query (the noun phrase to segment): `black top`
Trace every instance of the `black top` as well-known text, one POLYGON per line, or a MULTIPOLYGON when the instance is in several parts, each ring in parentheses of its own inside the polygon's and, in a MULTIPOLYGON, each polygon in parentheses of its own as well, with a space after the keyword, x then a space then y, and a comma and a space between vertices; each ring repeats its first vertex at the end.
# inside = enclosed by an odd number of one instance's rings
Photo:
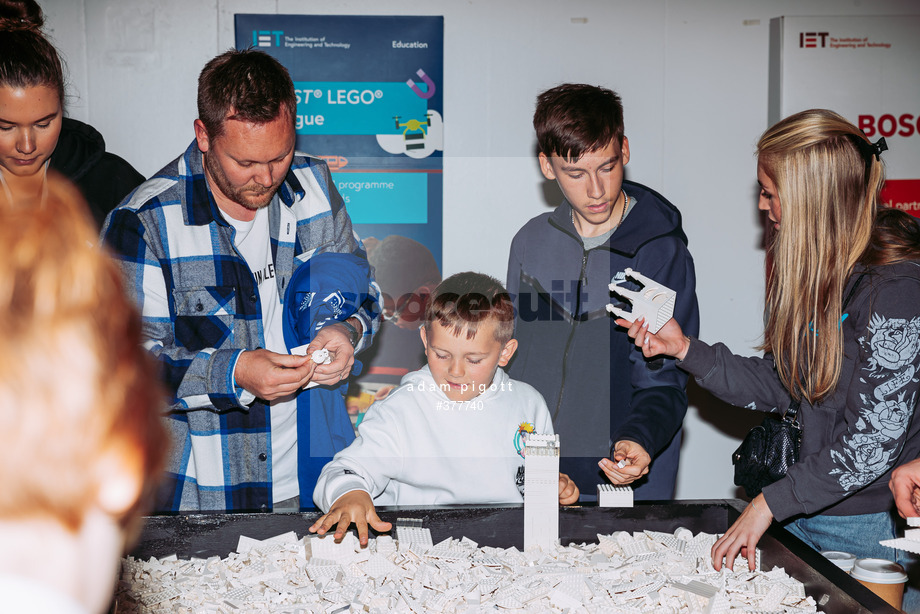
POLYGON ((117 155, 105 151, 105 142, 101 134, 91 126, 70 118, 64 118, 61 133, 56 147, 50 159, 50 167, 64 175, 76 184, 86 200, 99 228, 101 227, 106 215, 120 203, 122 199, 130 193, 144 181, 144 177, 126 161, 117 155))

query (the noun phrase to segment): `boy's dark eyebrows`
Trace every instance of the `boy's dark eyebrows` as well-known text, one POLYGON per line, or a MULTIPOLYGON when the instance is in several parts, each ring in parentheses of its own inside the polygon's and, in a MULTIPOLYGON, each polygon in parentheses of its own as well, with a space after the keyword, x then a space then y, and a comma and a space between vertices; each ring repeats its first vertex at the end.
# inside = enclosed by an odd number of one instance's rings
MULTIPOLYGON (((574 170, 579 170, 582 168, 577 164, 585 157, 583 156, 576 161, 570 163, 564 158, 560 157, 561 163, 561 170, 567 171, 574 170)), ((611 164, 615 164, 619 159, 620 155, 613 155, 602 163, 597 165, 599 167, 603 167, 611 164)))

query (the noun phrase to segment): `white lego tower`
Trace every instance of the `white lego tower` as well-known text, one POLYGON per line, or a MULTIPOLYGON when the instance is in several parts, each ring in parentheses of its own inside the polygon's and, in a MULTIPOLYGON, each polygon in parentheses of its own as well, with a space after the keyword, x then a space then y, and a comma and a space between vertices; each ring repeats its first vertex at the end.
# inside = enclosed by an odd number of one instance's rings
POLYGON ((615 283, 609 284, 609 289, 616 294, 621 295, 632 303, 632 312, 627 312, 612 305, 608 304, 606 309, 619 317, 632 322, 640 317, 644 317, 649 327, 649 331, 654 334, 672 317, 676 300, 676 292, 630 268, 626 268, 624 272, 626 277, 636 280, 642 284, 643 288, 638 291, 632 291, 615 283))
POLYGON ((524 543, 525 551, 539 546, 545 551, 552 551, 559 538, 559 466, 560 452, 558 435, 543 435, 532 433, 527 436, 524 450, 525 466, 524 517, 524 543))

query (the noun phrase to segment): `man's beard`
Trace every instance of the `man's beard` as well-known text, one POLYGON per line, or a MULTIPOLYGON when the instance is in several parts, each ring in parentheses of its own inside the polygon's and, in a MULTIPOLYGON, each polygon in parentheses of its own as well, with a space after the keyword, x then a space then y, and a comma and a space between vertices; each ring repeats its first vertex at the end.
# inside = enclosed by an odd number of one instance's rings
POLYGON ((203 157, 204 164, 208 171, 211 180, 213 180, 220 192, 230 200, 239 205, 252 211, 256 211, 267 206, 271 201, 280 184, 267 188, 253 183, 251 187, 237 188, 230 183, 218 162, 206 154, 203 157))

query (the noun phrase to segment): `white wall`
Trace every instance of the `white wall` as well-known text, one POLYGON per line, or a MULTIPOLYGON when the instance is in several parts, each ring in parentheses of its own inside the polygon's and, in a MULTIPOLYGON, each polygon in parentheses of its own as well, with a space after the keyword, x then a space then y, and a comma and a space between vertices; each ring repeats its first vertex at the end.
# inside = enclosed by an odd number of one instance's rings
MULTIPOLYGON (((626 176, 656 188, 680 208, 696 264, 703 339, 721 340, 738 353, 753 353, 762 328, 763 270, 762 230, 757 212, 753 146, 767 122, 768 32, 770 18, 785 15, 865 15, 920 14, 916 0, 643 0, 340 0, 40 0, 48 15, 50 33, 70 66, 69 114, 94 125, 105 135, 110 150, 122 155, 148 176, 179 154, 192 139, 197 75, 206 61, 234 44, 234 13, 444 15, 445 28, 444 274, 477 269, 503 279, 510 239, 523 222, 557 204, 557 192, 546 188, 532 154, 535 145, 530 121, 537 92, 567 80, 609 86, 623 95, 631 154, 626 176)), ((678 498, 735 497, 729 457, 740 437, 758 418, 725 406, 692 385, 678 489, 678 498)))

